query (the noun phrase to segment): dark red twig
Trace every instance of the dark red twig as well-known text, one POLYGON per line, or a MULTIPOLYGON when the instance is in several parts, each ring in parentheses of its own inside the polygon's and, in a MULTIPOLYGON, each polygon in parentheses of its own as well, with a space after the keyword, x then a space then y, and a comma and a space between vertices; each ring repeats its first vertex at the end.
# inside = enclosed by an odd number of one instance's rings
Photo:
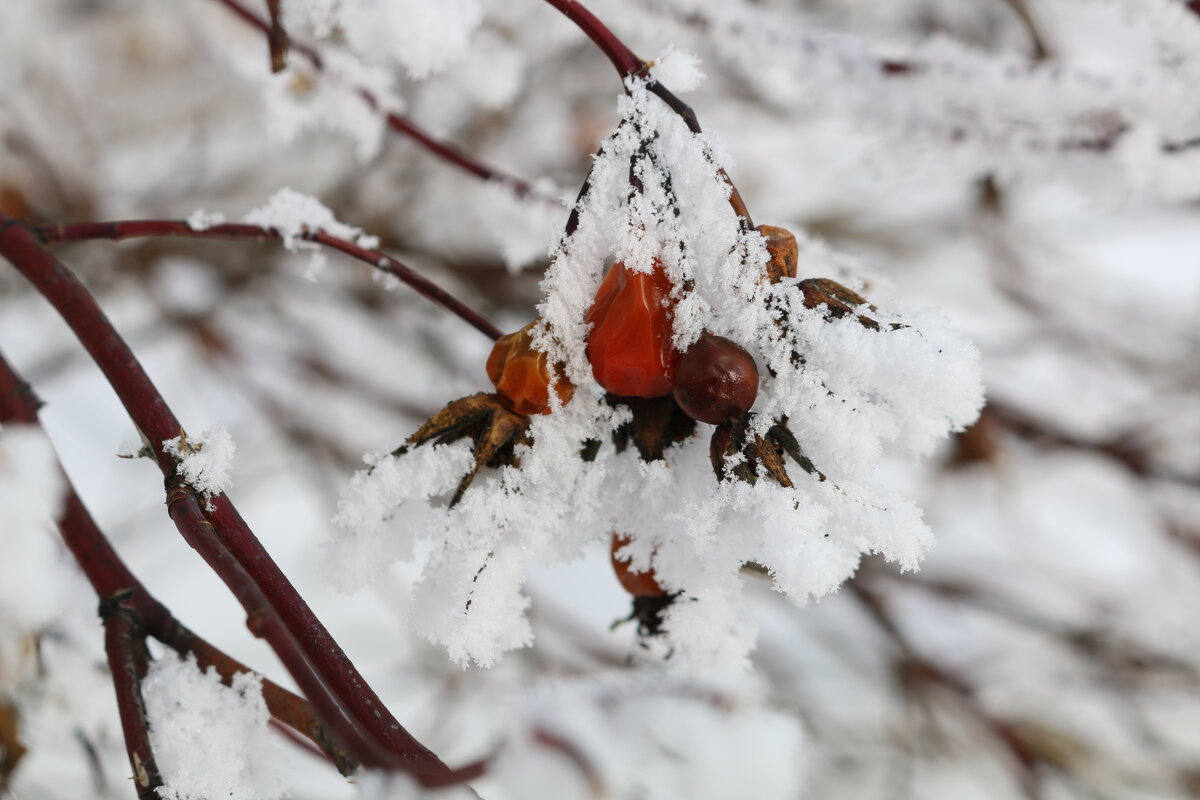
POLYGON ((125 613, 117 604, 104 604, 102 609, 105 631, 105 648, 117 698, 117 704, 138 798, 142 800, 156 799, 162 782, 153 754, 149 736, 149 725, 140 686, 148 668, 148 656, 145 645, 145 634, 132 615, 125 613))
MULTIPOLYGON (((214 667, 228 686, 234 676, 251 670, 214 647, 178 622, 165 607, 150 594, 121 560, 80 499, 67 479, 66 489, 58 525, 62 538, 102 602, 110 606, 119 598, 122 613, 133 618, 147 633, 182 655, 194 654, 201 669, 214 667)), ((305 736, 322 749, 343 774, 349 775, 358 763, 331 739, 309 702, 265 679, 262 685, 264 700, 274 718, 305 736)), ((0 422, 38 423, 37 411, 40 404, 28 384, 23 383, 0 353, 0 422)))
MULTIPOLYGON (((280 235, 272 229, 246 224, 224 224, 200 230, 192 229, 186 222, 174 220, 128 220, 130 221, 58 223, 33 228, 41 240, 48 243, 61 243, 100 239, 118 241, 127 239, 166 236, 217 239, 281 239, 280 235)), ((300 238, 337 250, 399 279, 422 296, 440 305, 494 340, 503 334, 482 316, 447 291, 396 259, 380 251, 365 248, 321 231, 303 233, 300 238)))
MULTIPOLYGON (((203 515, 221 544, 266 598, 270 610, 275 612, 326 685, 352 719, 403 760, 418 779, 441 776, 450 771, 395 720, 246 525, 224 494, 212 499, 215 510, 203 515)), ((0 217, 0 254, 9 259, 60 313, 100 368, 136 424, 152 444, 151 451, 166 479, 175 477, 175 462, 162 443, 181 434, 181 426, 130 350, 89 293, 72 273, 47 250, 30 230, 8 218, 0 217)), ((242 579, 228 570, 220 575, 227 584, 236 584, 242 579)), ((209 561, 219 573, 226 567, 224 558, 209 561)), ((285 662, 286 666, 300 674, 305 665, 285 662)), ((205 528, 188 531, 203 541, 205 528)), ((282 661, 292 654, 276 651, 282 661)), ((195 501, 195 493, 184 493, 195 501)), ((254 608, 246 608, 253 618, 254 608)))
MULTIPOLYGON (((601 21, 577 0, 545 0, 552 6, 565 15, 591 39, 609 59, 623 80, 632 76, 649 78, 645 88, 660 98, 676 115, 680 117, 692 132, 697 134, 703 132, 694 110, 661 83, 649 75, 650 64, 639 57, 627 46, 601 21)), ((730 188, 729 202, 740 219, 744 231, 753 228, 753 221, 741 195, 725 170, 721 168, 718 173, 730 188)), ((573 219, 567 223, 567 236, 571 235, 577 221, 573 210, 573 219)), ((590 174, 576 202, 576 207, 589 188, 590 174)))
POLYGON ((278 73, 286 70, 289 45, 289 38, 282 22, 280 0, 266 0, 270 21, 267 35, 272 71, 278 73))

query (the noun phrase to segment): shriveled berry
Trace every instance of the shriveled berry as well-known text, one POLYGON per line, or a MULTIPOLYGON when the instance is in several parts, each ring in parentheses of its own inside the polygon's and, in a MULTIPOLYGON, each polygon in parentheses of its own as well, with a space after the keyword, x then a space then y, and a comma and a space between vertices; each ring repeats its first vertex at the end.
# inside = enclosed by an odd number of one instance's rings
POLYGON ((652 272, 646 273, 627 269, 622 262, 614 263, 602 283, 585 320, 593 325, 587 340, 587 354, 597 382, 608 391, 618 396, 652 398, 670 394, 674 366, 678 356, 671 343, 674 304, 670 296, 672 285, 661 262, 656 258, 652 272))
MULTIPOLYGON (((550 409, 549 400, 549 387, 551 382, 546 353, 533 348, 531 334, 536 320, 516 332, 504 336, 497 340, 487 361, 487 372, 498 393, 506 399, 517 413, 528 415, 548 413, 550 409)), ((555 391, 562 403, 568 402, 573 395, 574 386, 561 375, 555 383, 555 391)))
POLYGON ((628 537, 614 532, 611 543, 611 559, 614 570, 619 581, 625 590, 635 597, 663 597, 669 593, 658 583, 653 568, 643 572, 633 572, 629 562, 618 558, 617 552, 632 540, 628 537))
POLYGON ((759 225, 756 229, 764 238, 769 257, 768 263, 766 267, 766 276, 770 283, 776 283, 785 278, 795 278, 798 273, 798 247, 796 238, 791 232, 781 227, 766 225, 759 225))
POLYGON ((673 383, 675 401, 688 415, 699 421, 716 425, 743 416, 753 405, 758 391, 758 371, 753 357, 734 341, 706 332, 677 360, 673 383))

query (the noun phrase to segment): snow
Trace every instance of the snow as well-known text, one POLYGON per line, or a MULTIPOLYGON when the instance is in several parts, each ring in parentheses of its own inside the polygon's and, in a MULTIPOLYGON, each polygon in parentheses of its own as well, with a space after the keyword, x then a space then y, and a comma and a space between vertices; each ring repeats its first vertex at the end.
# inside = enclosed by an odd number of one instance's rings
MULTIPOLYGON (((476 179, 389 130, 354 92, 358 85, 471 156, 572 201, 598 147, 626 117, 611 63, 549 3, 481 0, 478 25, 449 3, 428 39, 467 42, 423 57, 441 70, 414 81, 384 12, 353 47, 342 28, 347 0, 283 0, 292 41, 316 46, 329 69, 317 73, 294 51, 287 72, 271 75, 263 36, 218 2, 94 3, 11 1, 0 26, 0 206, 24 205, 42 220, 186 218, 199 207, 237 218, 286 185, 317 199, 509 332, 529 323, 543 300, 567 317, 589 302, 599 270, 616 256, 702 234, 674 262, 698 279, 679 316, 681 337, 709 324, 753 348, 761 372, 794 339, 814 352, 803 373, 780 371, 760 393, 761 408, 803 406, 789 421, 831 478, 788 492, 713 483, 704 434, 653 466, 605 446, 594 465, 576 467, 573 436, 620 422, 592 415, 590 382, 560 414, 537 422, 538 439, 518 470, 484 471, 458 518, 443 503, 467 462, 463 443, 376 469, 380 486, 350 490, 354 531, 332 530, 337 498, 364 452, 389 451, 448 400, 487 389, 488 339, 412 292, 384 294, 361 269, 334 270, 319 284, 300 281, 284 248, 249 241, 98 243, 56 250, 92 291, 182 419, 223 419, 238 438, 238 509, 398 718, 450 765, 466 764, 523 735, 515 720, 602 719, 610 744, 578 739, 599 760, 622 740, 647 742, 637 714, 604 716, 581 688, 556 695, 560 711, 530 712, 527 690, 622 671, 664 687, 697 664, 744 666, 731 685, 766 684, 755 701, 808 728, 805 797, 1019 799, 1027 793, 1015 760, 958 694, 929 687, 852 589, 873 589, 910 652, 963 681, 983 709, 1041 752, 1069 756, 1041 774, 1042 795, 1184 799, 1200 755, 1197 521, 1200 517, 1200 402, 1197 398, 1200 148, 1166 151, 1161 144, 1197 137, 1200 20, 1177 0, 1030 0, 1051 58, 1033 63, 1030 30, 1008 2, 845 0, 583 0, 639 55, 693 52, 709 77, 684 96, 759 222, 783 225, 800 236, 802 277, 826 276, 853 287, 905 328, 874 335, 784 304, 793 325, 784 339, 757 339, 761 319, 729 312, 759 290, 720 273, 732 243, 752 266, 755 244, 732 229, 710 170, 667 163, 688 185, 683 226, 659 225, 663 196, 623 208, 628 159, 600 165, 609 192, 571 245, 584 286, 537 290, 566 219, 565 205, 515 199, 509 187, 476 179), (631 551, 689 594, 669 615, 669 642, 641 642, 626 617, 630 599, 613 576, 604 529, 627 515, 638 527, 631 551), (980 453, 938 437, 963 419, 952 406, 974 371, 962 337, 978 346, 991 404, 1078 439, 1071 445, 993 419, 980 453), (753 544, 773 579, 732 571, 753 544), (1082 147, 1121 119, 1129 125, 1110 149, 1082 147), (920 64, 921 70, 882 73, 883 58, 920 64), (999 188, 999 208, 983 205, 985 186, 999 188), (846 414, 822 384, 860 409, 846 414)), ((0 703, 13 702, 28 753, 9 783, 15 797, 56 799, 126 794, 129 773, 92 593, 54 535, 50 466, 1 470, 0 551, 0 703), (44 511, 23 537, 11 517, 37 501, 44 511)), ((0 267, 0 347, 47 401, 42 416, 70 477, 123 558, 187 626, 284 684, 287 671, 244 628, 244 612, 165 520, 160 478, 153 464, 111 457, 129 419, 62 322, 14 271, 0 267)), ((370 785, 383 798, 472 796, 467 792, 425 793, 367 774, 358 785, 286 742, 289 796, 344 800, 370 785)), ((507 748, 521 800, 545 786, 579 791, 580 771, 566 755, 534 744, 507 748)), ((675 747, 648 771, 711 752, 677 733, 664 710, 675 747)), ((476 784, 485 800, 508 800, 495 774, 476 784)), ((666 127, 657 154, 687 157, 671 140, 689 141, 666 127)), ((651 73, 682 94, 669 55, 651 73)), ((635 119, 657 126, 653 101, 635 119)))
POLYGON ((273 800, 284 796, 286 783, 279 746, 268 727, 269 713, 262 697, 262 677, 252 673, 235 674, 230 687, 223 684, 214 667, 201 672, 193 654, 184 659, 170 651, 152 662, 141 687, 150 727, 151 746, 164 781, 159 793, 164 800, 208 800, 217 796, 247 800, 273 800))
POLYGON ((674 92, 689 92, 697 89, 706 77, 701 68, 700 59, 694 54, 686 50, 676 48, 672 45, 661 55, 654 59, 651 71, 652 76, 674 92))
POLYGON ((175 458, 179 468, 180 475, 202 495, 211 507, 211 499, 225 492, 229 485, 236 445, 224 425, 218 423, 207 428, 199 435, 188 437, 181 436, 166 440, 162 444, 163 450, 175 458))
POLYGON ((286 249, 292 252, 308 251, 311 255, 305 275, 309 280, 315 280, 316 274, 325 263, 325 254, 321 245, 304 239, 305 235, 321 231, 340 239, 346 240, 365 249, 375 249, 379 243, 377 238, 365 234, 358 228, 339 222, 330 210, 315 198, 285 187, 278 191, 263 205, 250 211, 242 218, 243 222, 271 229, 278 233, 286 249))
POLYGON ((276 191, 266 203, 243 216, 242 222, 271 229, 279 234, 286 248, 293 252, 305 248, 315 248, 319 246, 300 238, 306 234, 321 231, 334 237, 346 240, 366 249, 375 249, 378 245, 378 239, 364 234, 361 229, 339 222, 330 210, 315 198, 287 188, 276 191))
POLYGON ((197 231, 203 231, 226 223, 226 219, 225 215, 219 212, 212 212, 201 209, 198 209, 187 217, 186 222, 190 229, 197 231))

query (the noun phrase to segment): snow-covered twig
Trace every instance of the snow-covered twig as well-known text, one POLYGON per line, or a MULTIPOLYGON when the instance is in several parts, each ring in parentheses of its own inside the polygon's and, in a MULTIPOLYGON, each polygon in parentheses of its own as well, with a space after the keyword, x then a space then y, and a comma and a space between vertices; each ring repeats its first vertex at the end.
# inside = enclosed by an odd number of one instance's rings
MULTIPOLYGON (((118 240, 164 236, 178 236, 194 238, 283 239, 283 234, 271 228, 243 223, 222 224, 196 230, 183 220, 130 220, 129 221, 60 223, 38 226, 34 229, 41 240, 48 243, 73 242, 97 239, 118 240)), ((492 339, 500 338, 501 332, 483 317, 447 291, 396 259, 377 250, 368 248, 320 230, 308 230, 298 234, 297 238, 336 250, 397 278, 426 298, 450 311, 492 339)))

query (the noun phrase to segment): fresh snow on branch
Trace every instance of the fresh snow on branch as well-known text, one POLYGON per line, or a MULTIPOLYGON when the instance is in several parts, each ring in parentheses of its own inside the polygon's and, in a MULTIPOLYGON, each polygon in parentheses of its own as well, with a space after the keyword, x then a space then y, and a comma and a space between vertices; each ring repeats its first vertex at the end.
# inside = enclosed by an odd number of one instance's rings
POLYGON ((153 661, 141 686, 149 723, 152 748, 165 785, 159 791, 163 800, 210 800, 214 798, 236 798, 240 800, 272 800, 283 796, 286 787, 281 749, 267 726, 270 716, 262 696, 262 677, 248 672, 235 675, 230 686, 224 685, 214 667, 202 672, 190 653, 185 661, 172 651, 153 661))
POLYGON ((163 449, 177 460, 181 476, 208 500, 225 492, 230 482, 235 446, 233 439, 223 424, 216 424, 204 430, 201 434, 190 437, 181 436, 163 441, 163 449))

